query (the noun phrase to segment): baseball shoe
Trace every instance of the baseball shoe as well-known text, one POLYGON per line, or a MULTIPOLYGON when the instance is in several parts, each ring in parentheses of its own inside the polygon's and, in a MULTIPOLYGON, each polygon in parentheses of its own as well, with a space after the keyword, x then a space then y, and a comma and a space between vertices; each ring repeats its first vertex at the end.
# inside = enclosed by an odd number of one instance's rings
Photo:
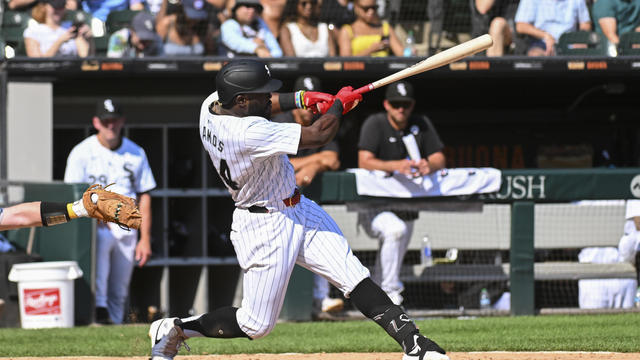
POLYGON ((402 360, 450 360, 441 347, 431 340, 419 334, 414 334, 412 340, 411 338, 413 344, 405 344, 407 345, 411 345, 406 347, 403 344, 403 347, 412 349, 404 354, 402 360))
POLYGON ((344 302, 342 299, 336 298, 327 298, 329 297, 322 299, 321 307, 321 311, 324 312, 328 313, 337 312, 342 310, 344 306, 344 302))
POLYGON ((180 326, 181 322, 177 317, 174 318, 166 318, 154 321, 150 326, 149 335, 151 342, 152 349, 151 354, 151 360, 172 360, 177 354, 181 346, 183 343, 188 352, 190 349, 184 341, 186 338, 180 326))
POLYGON ((96 307, 95 310, 95 322, 96 324, 107 325, 112 325, 114 324, 110 317, 109 312, 108 314, 108 309, 104 307, 96 307))

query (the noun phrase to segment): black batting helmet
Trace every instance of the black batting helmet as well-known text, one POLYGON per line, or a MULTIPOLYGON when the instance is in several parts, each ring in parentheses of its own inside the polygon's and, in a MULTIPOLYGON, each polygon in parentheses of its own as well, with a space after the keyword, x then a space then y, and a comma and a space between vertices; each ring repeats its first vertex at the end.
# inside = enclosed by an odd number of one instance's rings
POLYGON ((278 90, 282 85, 282 81, 272 78, 269 70, 266 64, 255 60, 233 60, 222 67, 216 77, 216 89, 218 93, 219 102, 225 105, 229 104, 236 95, 250 93, 269 93, 278 90))

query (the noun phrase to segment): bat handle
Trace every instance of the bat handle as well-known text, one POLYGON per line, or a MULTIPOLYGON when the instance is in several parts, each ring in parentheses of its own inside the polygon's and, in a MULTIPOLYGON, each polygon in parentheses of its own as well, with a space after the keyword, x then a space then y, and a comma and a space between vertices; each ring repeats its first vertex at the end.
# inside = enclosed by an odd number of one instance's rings
POLYGON ((370 91, 374 89, 373 84, 371 83, 367 85, 366 85, 355 90, 354 91, 354 92, 359 94, 363 94, 370 91))

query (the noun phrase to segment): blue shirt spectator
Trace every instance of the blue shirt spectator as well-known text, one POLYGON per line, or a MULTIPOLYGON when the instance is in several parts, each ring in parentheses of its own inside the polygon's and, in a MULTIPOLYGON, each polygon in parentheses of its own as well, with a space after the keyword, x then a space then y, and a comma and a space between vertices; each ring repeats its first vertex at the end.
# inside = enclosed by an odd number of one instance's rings
POLYGON ((220 55, 228 57, 254 55, 261 57, 281 57, 283 53, 277 40, 259 14, 262 8, 258 0, 237 0, 232 12, 233 18, 225 21, 221 27, 221 38, 220 55))
POLYGON ((584 0, 521 0, 515 18, 517 32, 527 35, 539 40, 533 42, 530 46, 529 51, 529 56, 553 55, 555 51, 554 46, 561 35, 566 32, 581 30, 591 30, 591 25, 589 12, 584 0))
POLYGON ((113 11, 130 9, 131 10, 144 10, 144 4, 142 0, 82 0, 82 7, 84 11, 90 13, 94 17, 99 19, 105 22, 109 13, 113 11))

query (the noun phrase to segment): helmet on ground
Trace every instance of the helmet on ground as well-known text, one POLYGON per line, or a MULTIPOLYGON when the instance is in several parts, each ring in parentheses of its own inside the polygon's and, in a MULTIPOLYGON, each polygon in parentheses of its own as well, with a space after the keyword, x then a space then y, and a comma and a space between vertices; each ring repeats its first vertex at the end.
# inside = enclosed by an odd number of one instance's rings
POLYGON ((250 93, 269 93, 278 90, 282 84, 281 80, 273 79, 266 64, 259 61, 247 59, 248 60, 234 60, 223 66, 216 76, 216 89, 218 93, 219 102, 225 105, 229 104, 236 95, 250 93))

